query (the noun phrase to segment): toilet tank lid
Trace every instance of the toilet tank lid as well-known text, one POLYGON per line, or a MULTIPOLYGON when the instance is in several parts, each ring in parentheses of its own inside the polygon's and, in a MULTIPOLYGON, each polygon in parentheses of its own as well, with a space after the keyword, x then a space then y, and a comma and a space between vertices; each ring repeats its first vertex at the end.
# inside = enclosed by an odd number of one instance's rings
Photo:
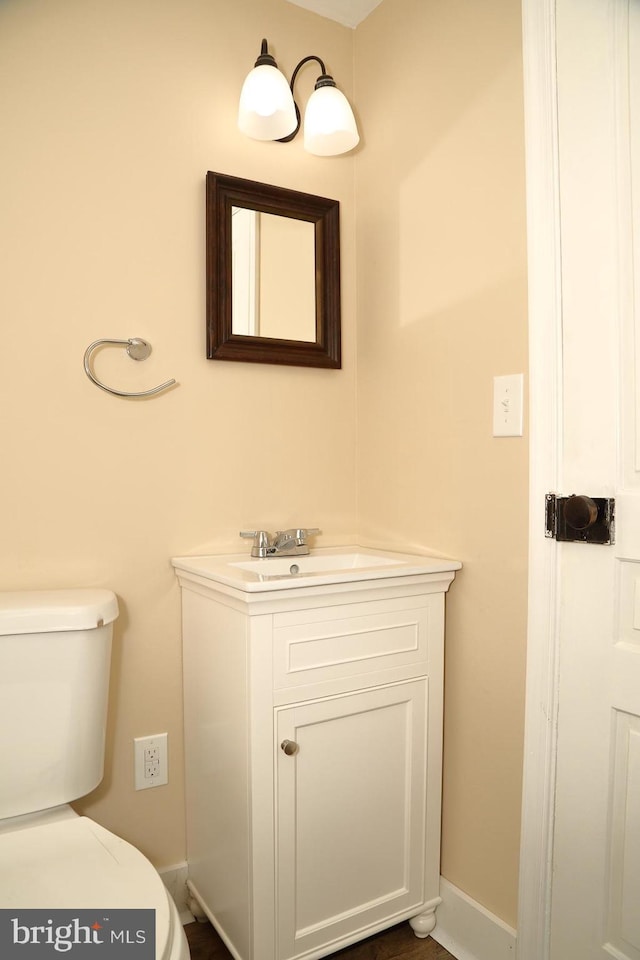
POLYGON ((118 615, 118 603, 114 592, 105 589, 83 588, 63 590, 0 592, 0 635, 29 634, 93 629, 114 621, 118 615))

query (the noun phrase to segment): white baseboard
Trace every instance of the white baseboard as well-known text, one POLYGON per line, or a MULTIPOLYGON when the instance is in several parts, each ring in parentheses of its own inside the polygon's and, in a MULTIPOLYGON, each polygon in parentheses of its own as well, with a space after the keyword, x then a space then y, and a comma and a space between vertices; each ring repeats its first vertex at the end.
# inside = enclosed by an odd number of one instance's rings
MULTIPOLYGON (((445 879, 440 879, 440 894, 442 901, 436 912, 436 926, 430 935, 458 960, 516 960, 516 931, 445 879)), ((193 922, 194 918, 187 905, 191 894, 187 887, 188 865, 184 863, 159 870, 159 874, 175 903, 183 924, 193 922)))
POLYGON ((159 874, 175 903, 183 925, 187 923, 193 922, 194 918, 190 912, 187 903, 190 896, 186 885, 188 873, 188 867, 187 862, 159 870, 159 874))
POLYGON ((445 879, 441 877, 440 886, 440 894, 442 901, 436 912, 436 926, 431 936, 458 960, 516 960, 516 931, 445 879))

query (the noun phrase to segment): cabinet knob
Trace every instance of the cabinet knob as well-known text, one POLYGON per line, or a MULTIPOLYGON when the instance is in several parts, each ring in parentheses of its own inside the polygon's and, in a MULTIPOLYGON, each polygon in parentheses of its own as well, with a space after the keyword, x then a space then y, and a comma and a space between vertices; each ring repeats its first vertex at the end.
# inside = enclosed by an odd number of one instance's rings
POLYGON ((293 756, 298 752, 299 748, 298 744, 294 741, 284 739, 280 746, 284 753, 288 756, 293 756))

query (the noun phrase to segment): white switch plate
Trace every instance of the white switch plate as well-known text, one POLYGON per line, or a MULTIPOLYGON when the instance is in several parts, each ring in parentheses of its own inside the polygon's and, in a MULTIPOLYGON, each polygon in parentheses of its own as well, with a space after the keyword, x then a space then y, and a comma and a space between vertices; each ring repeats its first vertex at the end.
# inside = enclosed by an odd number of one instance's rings
POLYGON ((514 374, 494 377, 493 416, 493 437, 511 437, 523 435, 523 374, 514 374))
POLYGON ((162 734, 134 739, 134 757, 135 789, 139 790, 168 784, 168 761, 167 732, 162 734))

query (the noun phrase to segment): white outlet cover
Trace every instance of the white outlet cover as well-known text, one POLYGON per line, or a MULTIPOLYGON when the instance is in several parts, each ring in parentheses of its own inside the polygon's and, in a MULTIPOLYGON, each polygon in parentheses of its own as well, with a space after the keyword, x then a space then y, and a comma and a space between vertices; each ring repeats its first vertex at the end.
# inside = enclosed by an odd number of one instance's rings
POLYGON ((134 773, 136 790, 146 789, 168 784, 168 733, 157 734, 148 737, 134 738, 134 773), (150 748, 157 750, 158 762, 156 776, 148 776, 145 751, 150 748))

